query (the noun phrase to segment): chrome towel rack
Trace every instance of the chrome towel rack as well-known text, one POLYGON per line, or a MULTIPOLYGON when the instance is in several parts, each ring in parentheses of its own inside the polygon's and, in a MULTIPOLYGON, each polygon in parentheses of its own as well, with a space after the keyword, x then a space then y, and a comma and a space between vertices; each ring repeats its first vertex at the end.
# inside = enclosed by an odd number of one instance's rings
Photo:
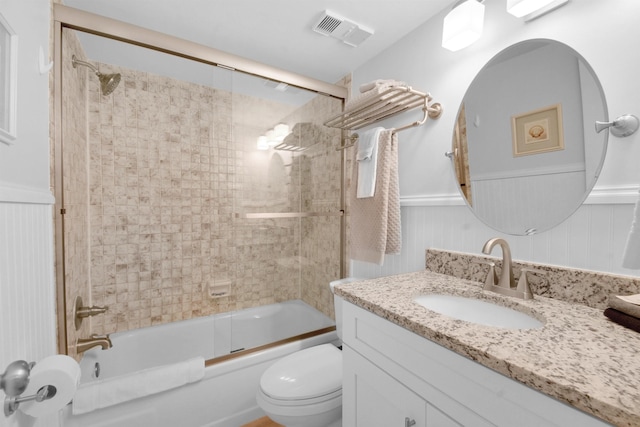
MULTIPOLYGON (((399 85, 385 88, 375 92, 369 97, 366 92, 360 98, 348 103, 344 111, 325 121, 325 126, 347 130, 356 130, 390 117, 419 108, 423 109, 424 115, 422 119, 393 129, 395 133, 406 129, 424 124, 428 118, 437 119, 442 115, 442 105, 438 103, 431 103, 432 99, 431 94, 418 91, 409 86, 399 85)), ((345 138, 352 142, 341 146, 337 150, 345 149, 353 145, 358 137, 357 133, 345 138)))

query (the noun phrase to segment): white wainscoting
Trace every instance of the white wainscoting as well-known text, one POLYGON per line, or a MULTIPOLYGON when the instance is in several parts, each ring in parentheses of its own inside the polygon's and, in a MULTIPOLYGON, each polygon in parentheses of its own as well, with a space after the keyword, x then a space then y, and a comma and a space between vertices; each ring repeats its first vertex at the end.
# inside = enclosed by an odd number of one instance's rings
MULTIPOLYGON (((387 255, 382 266, 352 260, 351 276, 371 278, 421 270, 425 268, 425 249, 432 248, 479 254, 484 243, 492 237, 504 237, 510 243, 513 259, 639 277, 640 271, 621 268, 622 256, 630 228, 634 205, 629 203, 617 204, 583 204, 568 220, 548 231, 532 236, 510 236, 494 231, 478 221, 466 206, 418 206, 413 202, 402 207, 403 248, 400 255, 387 255)), ((500 258, 500 250, 494 254, 500 258)))
MULTIPOLYGON (((54 269, 54 258, 52 208, 51 204, 5 202, 0 199, 0 371, 4 371, 7 365, 15 360, 37 361, 56 353, 56 335, 54 269)), ((9 418, 0 415, 0 426, 32 425, 22 413, 18 412, 9 418)), ((58 426, 57 415, 36 420, 35 426, 58 426)), ((26 195, 26 199, 34 200, 26 195)), ((35 199, 43 199, 39 196, 35 199)))

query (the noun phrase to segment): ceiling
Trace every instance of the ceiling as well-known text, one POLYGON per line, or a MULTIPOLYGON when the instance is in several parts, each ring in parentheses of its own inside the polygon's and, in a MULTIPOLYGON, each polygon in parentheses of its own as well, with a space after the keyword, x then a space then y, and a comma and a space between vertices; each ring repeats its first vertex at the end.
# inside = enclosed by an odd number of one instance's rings
MULTIPOLYGON (((342 77, 362 65, 432 17, 452 4, 454 0, 64 0, 66 5, 182 38, 289 71, 328 82, 336 82, 342 77), (326 10, 373 30, 374 34, 357 47, 352 47, 334 38, 321 35, 312 30, 326 10)), ((101 50, 95 47, 86 51, 90 59, 100 60, 101 50)))

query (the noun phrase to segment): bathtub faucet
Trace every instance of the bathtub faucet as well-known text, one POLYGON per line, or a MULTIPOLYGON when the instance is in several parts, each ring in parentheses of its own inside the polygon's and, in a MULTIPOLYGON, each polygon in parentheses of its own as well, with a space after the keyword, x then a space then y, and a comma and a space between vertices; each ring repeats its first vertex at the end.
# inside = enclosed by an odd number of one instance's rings
POLYGON ((112 347, 112 343, 110 339, 109 335, 97 335, 93 334, 89 339, 77 339, 76 350, 78 354, 82 353, 94 347, 99 346, 104 350, 112 347))

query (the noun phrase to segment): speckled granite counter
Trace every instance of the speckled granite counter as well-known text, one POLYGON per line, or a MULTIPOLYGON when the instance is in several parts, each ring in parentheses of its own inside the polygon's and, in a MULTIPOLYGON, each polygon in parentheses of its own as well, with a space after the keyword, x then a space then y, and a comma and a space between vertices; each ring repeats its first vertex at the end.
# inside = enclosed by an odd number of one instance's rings
POLYGON ((522 383, 618 426, 640 426, 640 335, 610 321, 603 315, 602 310, 543 297, 527 301, 510 298, 482 290, 479 283, 427 271, 418 272, 341 285, 336 288, 336 293, 345 299, 396 324, 522 383), (478 325, 454 319, 426 309, 412 301, 416 295, 438 293, 473 297, 490 301, 527 313, 544 322, 544 328, 523 330, 504 329, 478 325))

